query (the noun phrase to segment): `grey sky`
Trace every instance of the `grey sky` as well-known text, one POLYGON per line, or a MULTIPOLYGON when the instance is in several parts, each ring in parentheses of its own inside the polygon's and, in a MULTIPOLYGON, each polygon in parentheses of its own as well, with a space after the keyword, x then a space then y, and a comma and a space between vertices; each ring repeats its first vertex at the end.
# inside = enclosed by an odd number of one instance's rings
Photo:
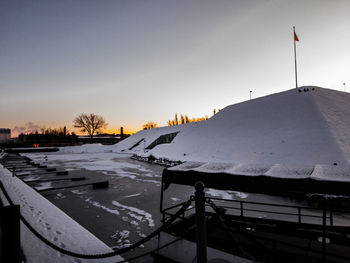
POLYGON ((82 112, 102 114, 115 132, 120 125, 130 130, 139 130, 146 121, 153 121, 163 126, 176 112, 198 117, 211 114, 214 108, 219 108, 248 99, 250 89, 254 97, 294 88, 294 72, 292 26, 295 25, 300 41, 298 47, 299 85, 316 85, 339 90, 343 90, 343 82, 350 83, 348 71, 350 67, 350 1, 324 1, 320 0, 296 1, 259 0, 237 1, 163 1, 141 1, 34 0, 28 1, 0 0, 0 127, 12 127, 29 122, 45 127, 71 126, 74 117, 82 112))

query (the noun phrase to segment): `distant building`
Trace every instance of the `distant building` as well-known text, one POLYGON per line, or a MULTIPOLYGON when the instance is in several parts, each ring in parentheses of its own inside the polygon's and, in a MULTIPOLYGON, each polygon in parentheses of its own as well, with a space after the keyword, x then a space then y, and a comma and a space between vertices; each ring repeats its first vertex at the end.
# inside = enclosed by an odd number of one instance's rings
POLYGON ((2 142, 7 141, 11 139, 11 129, 5 128, 0 128, 0 142, 2 142))

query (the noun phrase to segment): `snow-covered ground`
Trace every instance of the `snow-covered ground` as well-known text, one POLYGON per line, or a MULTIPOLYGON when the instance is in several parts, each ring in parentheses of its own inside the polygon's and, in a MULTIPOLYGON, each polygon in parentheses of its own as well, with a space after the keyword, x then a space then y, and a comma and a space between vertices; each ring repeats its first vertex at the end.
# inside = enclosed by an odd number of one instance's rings
MULTIPOLYGON (((150 129, 141 131, 115 145, 110 146, 94 145, 86 145, 79 147, 61 148, 60 152, 84 153, 88 152, 113 153, 131 153, 146 157, 152 155, 157 158, 165 158, 175 161, 190 161, 204 164, 208 163, 208 171, 213 172, 212 166, 226 166, 225 172, 234 174, 241 171, 243 175, 254 175, 258 169, 265 171, 258 174, 274 177, 302 178, 309 177, 318 180, 349 180, 350 162, 350 94, 346 93, 317 87, 304 87, 299 90, 295 89, 228 106, 206 121, 175 126, 150 129), (151 149, 145 149, 161 136, 175 132, 179 132, 172 142, 160 144, 151 149)), ((205 165, 200 168, 205 172, 205 165)))
MULTIPOLYGON (((0 178, 11 199, 15 204, 19 204, 21 213, 32 226, 42 235, 47 239, 58 246, 74 252, 85 254, 99 254, 111 252, 113 250, 107 246, 70 217, 30 187, 24 183, 1 165, 0 166, 0 178)), ((88 260, 75 258, 59 253, 47 246, 37 238, 21 223, 21 234, 22 246, 27 262, 58 262, 115 262, 123 260, 120 256, 101 260, 88 260)), ((6 199, 2 196, 2 200, 6 203, 6 199)))
POLYGON ((251 163, 302 165, 329 164, 348 165, 350 158, 350 107, 350 94, 342 92, 315 87, 309 87, 309 92, 299 92, 295 89, 228 106, 207 121, 169 127, 164 127, 141 131, 114 146, 113 151, 121 151, 132 152, 143 155, 143 143, 133 149, 129 150, 135 143, 145 137, 146 147, 161 135, 179 131, 172 143, 159 145, 145 153, 159 157, 164 157, 174 160, 210 162, 251 163))
MULTIPOLYGON (((262 175, 273 177, 296 178, 310 177, 319 180, 350 180, 350 117, 350 94, 310 86, 308 92, 292 90, 229 106, 222 110, 207 121, 182 125, 141 131, 115 145, 107 146, 94 144, 72 147, 63 147, 56 153, 25 154, 30 158, 43 164, 62 167, 66 170, 75 171, 85 170, 95 172, 100 172, 116 181, 123 180, 123 187, 131 182, 133 190, 110 200, 97 200, 83 189, 58 192, 54 197, 57 202, 65 199, 68 194, 75 196, 89 207, 93 207, 115 217, 128 224, 129 228, 120 228, 112 234, 112 238, 119 238, 115 247, 121 248, 131 245, 130 236, 134 233, 129 229, 132 225, 140 237, 146 235, 141 230, 141 223, 152 229, 158 224, 154 213, 159 208, 148 208, 154 204, 141 203, 150 185, 158 189, 160 185, 160 175, 143 165, 124 160, 133 154, 186 162, 175 169, 192 169, 204 172, 221 172, 251 176, 262 175), (160 144, 149 150, 145 149, 159 137, 173 132, 179 132, 170 144, 160 144), (126 201, 130 199, 137 199, 138 205, 132 205, 126 201), (145 141, 135 146, 141 139, 145 141)), ((106 252, 110 249, 64 213, 7 171, 1 168, 0 175, 13 200, 21 205, 21 209, 30 222, 37 226, 40 233, 59 246, 75 249, 79 252, 106 252)), ((50 258, 47 262, 86 262, 83 260, 73 259, 59 254, 43 246, 41 241, 23 245, 30 258, 40 255, 50 258)), ((206 193, 211 196, 229 199, 249 199, 250 195, 238 192, 207 189, 206 193)), ((170 201, 176 203, 184 200, 192 193, 188 192, 182 196, 170 195, 170 201)), ((23 226, 22 237, 35 240, 23 226)), ((122 184, 115 184, 110 187, 119 191, 122 184)), ((150 200, 159 196, 149 195, 150 200)))
MULTIPOLYGON (((69 175, 86 176, 88 180, 109 180, 109 188, 104 190, 94 190, 89 187, 47 192, 43 193, 46 198, 63 209, 67 209, 67 213, 73 216, 77 221, 102 238, 110 247, 120 249, 128 246, 144 237, 158 227, 160 223, 159 204, 161 173, 163 167, 159 166, 154 167, 148 164, 130 159, 131 154, 122 154, 99 151, 94 152, 74 153, 70 151, 62 151, 51 153, 29 153, 23 154, 36 162, 53 167, 70 171, 69 175), (69 204, 67 203, 74 203, 73 207, 69 204)), ((144 248, 134 250, 131 254, 123 255, 128 258, 154 248, 156 240, 151 240, 153 242, 145 244, 144 248)), ((181 199, 174 199, 171 204, 181 202, 181 199)), ((135 262, 153 262, 149 260, 142 259, 135 262)), ((31 175, 26 178, 32 180, 38 176, 31 175)), ((41 183, 41 187, 48 187, 47 183, 41 183)), ((186 194, 188 199, 191 194, 186 194)))

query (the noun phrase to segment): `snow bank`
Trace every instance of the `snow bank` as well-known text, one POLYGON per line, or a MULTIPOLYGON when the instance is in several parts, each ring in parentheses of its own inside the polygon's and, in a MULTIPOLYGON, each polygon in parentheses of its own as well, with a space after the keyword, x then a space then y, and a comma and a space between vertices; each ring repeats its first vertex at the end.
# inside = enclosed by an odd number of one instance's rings
MULTIPOLYGON (((74 158, 74 154, 93 155, 97 153, 109 155, 120 153, 136 154, 142 157, 152 156, 169 160, 188 162, 188 165, 198 165, 198 171, 208 169, 212 172, 220 172, 224 171, 228 173, 253 176, 262 175, 271 177, 294 178, 306 178, 310 177, 320 180, 325 180, 330 176, 325 172, 334 169, 340 170, 331 178, 337 180, 349 180, 341 173, 347 171, 350 161, 350 94, 342 92, 315 87, 304 87, 295 89, 228 106, 206 121, 181 125, 143 130, 114 145, 108 146, 97 144, 90 144, 74 147, 60 147, 60 153, 73 153, 68 158, 74 158), (170 143, 159 144, 151 149, 146 149, 160 137, 172 133, 178 133, 170 143), (203 166, 204 162, 208 167, 203 166), (313 171, 316 165, 317 169, 313 171)), ((100 163, 107 167, 110 165, 106 161, 100 163)))
POLYGON ((158 158, 166 158, 172 160, 209 162, 262 164, 305 165, 323 164, 328 165, 335 163, 342 165, 348 164, 350 159, 350 109, 350 94, 342 92, 315 87, 308 87, 309 91, 305 92, 299 92, 295 89, 229 106, 222 110, 207 121, 176 126, 157 128, 149 130, 143 130, 115 145, 114 151, 121 151, 133 153, 144 156, 152 155, 158 158), (168 144, 161 144, 145 152, 143 150, 160 136, 173 132, 179 132, 172 142, 168 144), (140 139, 145 139, 145 144, 141 143, 136 147, 130 150, 140 139))
MULTIPOLYGON (((36 230, 47 239, 58 246, 75 252, 89 254, 97 254, 110 252, 113 250, 107 246, 75 221, 54 205, 16 177, 12 176, 11 172, 0 165, 0 178, 11 199, 15 204, 19 204, 21 213, 36 230)), ((28 262, 113 262, 120 261, 122 258, 118 256, 112 258, 101 260, 88 260, 76 259, 59 253, 48 247, 38 239, 21 223, 21 234, 22 246, 25 255, 28 262)))

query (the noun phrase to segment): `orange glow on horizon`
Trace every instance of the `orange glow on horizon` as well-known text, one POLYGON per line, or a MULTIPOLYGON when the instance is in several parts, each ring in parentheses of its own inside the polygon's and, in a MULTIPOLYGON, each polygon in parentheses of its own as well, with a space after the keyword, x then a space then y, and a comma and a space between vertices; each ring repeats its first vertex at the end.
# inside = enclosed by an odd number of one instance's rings
MULTIPOLYGON (((120 127, 118 128, 108 128, 102 131, 102 133, 111 134, 120 134, 120 127)), ((136 129, 128 128, 124 128, 123 133, 126 134, 133 134, 143 129, 140 129, 142 128, 136 129)), ((87 134, 82 132, 78 129, 73 128, 69 130, 79 135, 85 135, 87 134)))

